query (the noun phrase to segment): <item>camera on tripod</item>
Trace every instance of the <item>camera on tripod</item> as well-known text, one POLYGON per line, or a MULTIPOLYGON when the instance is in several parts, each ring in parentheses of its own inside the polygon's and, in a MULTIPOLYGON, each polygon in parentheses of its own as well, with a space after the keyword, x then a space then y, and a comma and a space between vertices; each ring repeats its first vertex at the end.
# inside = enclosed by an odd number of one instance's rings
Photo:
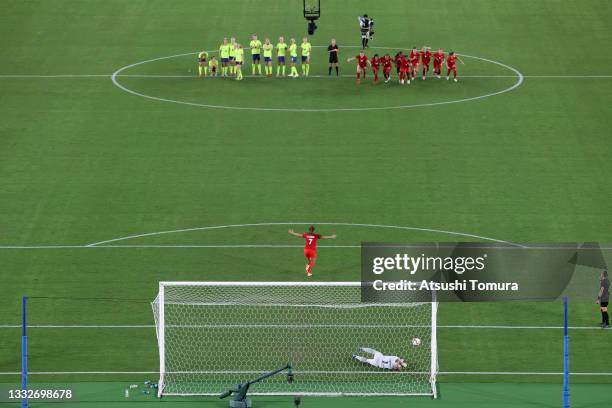
POLYGON ((304 18, 308 20, 308 25, 307 29, 309 35, 314 35, 317 28, 315 21, 320 18, 321 11, 320 0, 318 0, 315 4, 313 0, 303 0, 303 8, 304 18))

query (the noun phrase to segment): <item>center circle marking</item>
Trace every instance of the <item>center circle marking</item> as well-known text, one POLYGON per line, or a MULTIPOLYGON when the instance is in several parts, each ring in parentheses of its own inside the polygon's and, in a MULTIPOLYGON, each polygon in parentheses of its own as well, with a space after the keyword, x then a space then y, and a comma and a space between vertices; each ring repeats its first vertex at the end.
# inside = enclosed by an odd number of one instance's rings
MULTIPOLYGON (((479 100, 503 94, 512 91, 520 86, 524 81, 524 77, 522 73, 515 68, 501 62, 485 58, 463 54, 456 54, 464 57, 482 61, 502 67, 513 72, 516 76, 516 82, 509 87, 490 93, 467 98, 428 103, 374 107, 348 108, 336 107, 338 108, 281 108, 259 107, 247 107, 207 104, 177 100, 149 95, 131 89, 119 82, 118 78, 122 76, 122 72, 134 67, 154 62, 196 54, 199 52, 189 52, 174 55, 155 58, 138 62, 121 67, 112 74, 111 79, 113 84, 123 91, 143 98, 156 101, 183 105, 216 109, 255 111, 309 112, 339 112, 393 110, 437 106, 461 103, 479 100)), ((393 50, 408 50, 403 48, 381 47, 370 47, 370 49, 393 50)), ((362 48, 359 46, 346 46, 343 48, 362 48)), ((322 48, 325 46, 313 46, 313 48, 322 48)), ((207 51, 208 53, 216 52, 216 50, 207 51)))

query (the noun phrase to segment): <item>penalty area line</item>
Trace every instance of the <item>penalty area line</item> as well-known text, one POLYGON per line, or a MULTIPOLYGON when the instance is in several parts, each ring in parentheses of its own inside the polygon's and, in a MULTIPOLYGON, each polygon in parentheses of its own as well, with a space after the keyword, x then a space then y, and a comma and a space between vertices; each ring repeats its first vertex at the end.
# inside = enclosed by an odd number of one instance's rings
POLYGON ((190 232, 201 231, 206 231, 235 228, 256 227, 270 227, 285 226, 308 225, 320 225, 350 227, 358 227, 380 229, 389 229, 422 232, 429 232, 450 235, 466 237, 507 244, 521 246, 513 243, 495 238, 460 232, 439 229, 418 227, 377 224, 334 222, 265 222, 261 223, 256 223, 234 224, 187 228, 172 230, 159 231, 126 236, 86 244, 86 246, 91 247, 111 244, 119 241, 123 241, 138 238, 190 232))
MULTIPOLYGON (((0 246, 0 249, 84 249, 107 248, 303 248, 305 245, 289 244, 204 244, 141 244, 129 245, 124 245, 52 245, 44 246, 46 245, 35 246, 17 245, 13 246, 9 245, 0 246)), ((319 245, 318 248, 360 248, 360 245, 319 245)))

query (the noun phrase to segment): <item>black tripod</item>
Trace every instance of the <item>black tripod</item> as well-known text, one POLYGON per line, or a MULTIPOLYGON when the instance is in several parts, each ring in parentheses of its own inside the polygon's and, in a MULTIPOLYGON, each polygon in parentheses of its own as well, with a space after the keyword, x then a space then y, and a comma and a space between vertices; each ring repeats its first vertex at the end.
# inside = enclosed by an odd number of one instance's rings
POLYGON ((287 365, 265 374, 255 379, 238 385, 236 389, 231 389, 221 394, 219 397, 221 399, 225 398, 233 394, 233 397, 229 404, 230 408, 252 408, 252 401, 247 398, 247 393, 251 385, 287 370, 287 381, 290 385, 294 381, 294 377, 291 366, 292 365, 288 364, 287 365))

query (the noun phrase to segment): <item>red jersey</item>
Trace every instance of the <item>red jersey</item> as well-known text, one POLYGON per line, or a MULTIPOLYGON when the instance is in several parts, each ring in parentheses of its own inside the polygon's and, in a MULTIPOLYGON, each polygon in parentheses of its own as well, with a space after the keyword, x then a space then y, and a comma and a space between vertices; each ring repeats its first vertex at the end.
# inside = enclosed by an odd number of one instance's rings
POLYGON ((382 56, 381 62, 383 66, 384 69, 391 69, 392 67, 393 61, 391 57, 389 56, 384 56, 383 58, 382 56))
POLYGON ((406 70, 408 70, 410 67, 411 63, 409 59, 404 56, 402 56, 402 58, 400 60, 400 65, 401 69, 406 70))
POLYGON ((430 54, 432 53, 428 50, 420 52, 420 55, 422 63, 426 65, 429 65, 432 54, 430 54))
POLYGON ((381 62, 382 62, 380 58, 376 57, 375 57, 373 58, 372 58, 370 62, 371 62, 372 69, 377 70, 379 69, 381 62))
POLYGON ((446 59, 447 65, 449 68, 453 68, 456 66, 457 56, 455 55, 451 55, 446 59))
POLYGON ((406 58, 405 57, 404 55, 396 54, 396 56, 394 58, 394 62, 397 68, 401 67, 402 63, 402 59, 406 58))
POLYGON ((415 50, 414 50, 410 52, 409 59, 411 64, 413 65, 417 65, 419 61, 419 56, 420 58, 419 52, 415 50))
POLYGON ((316 246, 317 240, 321 238, 321 235, 317 234, 310 234, 306 233, 301 236, 306 240, 305 250, 306 249, 316 250, 316 246))
POLYGON ((361 56, 359 55, 355 57, 359 66, 363 68, 364 68, 367 66, 368 58, 367 56, 361 56))
POLYGON ((442 64, 445 58, 445 54, 442 52, 437 52, 433 54, 435 64, 442 64))

